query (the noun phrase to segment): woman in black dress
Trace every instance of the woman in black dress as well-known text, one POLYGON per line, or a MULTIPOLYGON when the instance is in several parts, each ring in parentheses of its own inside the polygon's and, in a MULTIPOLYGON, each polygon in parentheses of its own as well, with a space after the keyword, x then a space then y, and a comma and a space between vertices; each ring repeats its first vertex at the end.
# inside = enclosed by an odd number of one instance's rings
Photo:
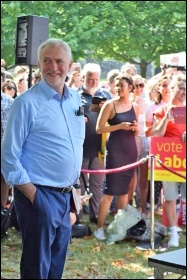
MULTIPOLYGON (((137 149, 135 140, 135 136, 138 131, 138 125, 137 121, 138 117, 138 105, 129 101, 130 93, 133 89, 133 81, 130 75, 120 75, 116 78, 115 87, 118 97, 111 99, 113 100, 106 101, 101 110, 97 121, 96 128, 98 134, 109 132, 109 136, 106 143, 106 169, 113 169, 137 162, 137 149)), ((128 194, 129 184, 133 174, 134 168, 122 172, 106 174, 106 185, 104 190, 104 194, 100 202, 98 218, 97 229, 94 233, 96 238, 102 240, 106 239, 103 229, 104 222, 114 195, 118 195, 116 206, 117 210, 126 207, 128 203, 128 194)))

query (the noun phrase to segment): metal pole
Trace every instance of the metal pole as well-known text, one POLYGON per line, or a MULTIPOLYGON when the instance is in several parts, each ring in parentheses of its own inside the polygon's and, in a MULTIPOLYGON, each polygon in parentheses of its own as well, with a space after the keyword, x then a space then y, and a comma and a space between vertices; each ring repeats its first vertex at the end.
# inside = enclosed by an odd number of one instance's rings
POLYGON ((152 250, 154 250, 154 155, 150 155, 151 162, 150 163, 150 196, 151 212, 151 220, 150 218, 151 225, 150 223, 151 228, 151 232, 150 241, 152 250))

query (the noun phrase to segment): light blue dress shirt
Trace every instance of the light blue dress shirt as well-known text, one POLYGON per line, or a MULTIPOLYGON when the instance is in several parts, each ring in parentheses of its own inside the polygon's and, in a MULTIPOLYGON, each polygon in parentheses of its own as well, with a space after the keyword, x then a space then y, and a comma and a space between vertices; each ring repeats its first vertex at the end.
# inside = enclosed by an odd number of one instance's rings
POLYGON ((3 175, 6 181, 10 185, 19 185, 31 182, 35 184, 59 187, 68 187, 76 182, 80 175, 83 151, 83 144, 85 136, 85 129, 84 114, 77 116, 77 112, 82 105, 79 94, 74 90, 65 85, 63 98, 42 79, 41 82, 35 85, 21 95, 16 98, 10 110, 7 124, 3 139, 1 156, 2 160, 1 166, 3 175))

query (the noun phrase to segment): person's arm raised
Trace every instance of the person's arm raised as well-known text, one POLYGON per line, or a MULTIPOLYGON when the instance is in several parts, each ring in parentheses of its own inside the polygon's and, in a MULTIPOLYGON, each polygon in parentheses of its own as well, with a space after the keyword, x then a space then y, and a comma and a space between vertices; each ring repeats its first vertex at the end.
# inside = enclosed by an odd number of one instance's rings
POLYGON ((163 118, 158 118, 155 113, 154 118, 155 122, 153 124, 151 135, 152 136, 164 136, 169 121, 173 120, 172 108, 175 106, 171 105, 170 105, 166 108, 165 113, 165 114, 163 118))

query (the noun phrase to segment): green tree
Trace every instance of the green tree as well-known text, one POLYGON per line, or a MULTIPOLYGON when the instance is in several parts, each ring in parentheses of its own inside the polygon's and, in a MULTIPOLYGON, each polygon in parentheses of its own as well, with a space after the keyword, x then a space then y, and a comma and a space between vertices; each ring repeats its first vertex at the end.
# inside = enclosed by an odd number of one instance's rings
POLYGON ((72 48, 74 60, 78 60, 91 57, 98 60, 113 59, 124 62, 128 61, 140 65, 141 75, 145 77, 147 66, 152 62, 159 66, 160 55, 163 54, 180 52, 186 50, 186 31, 185 27, 186 17, 186 1, 21 1, 1 1, 2 5, 1 13, 2 19, 2 29, 1 46, 2 58, 6 59, 8 65, 14 64, 15 58, 15 44, 17 17, 25 15, 35 15, 49 17, 49 37, 58 37, 62 38, 68 42, 72 48))

